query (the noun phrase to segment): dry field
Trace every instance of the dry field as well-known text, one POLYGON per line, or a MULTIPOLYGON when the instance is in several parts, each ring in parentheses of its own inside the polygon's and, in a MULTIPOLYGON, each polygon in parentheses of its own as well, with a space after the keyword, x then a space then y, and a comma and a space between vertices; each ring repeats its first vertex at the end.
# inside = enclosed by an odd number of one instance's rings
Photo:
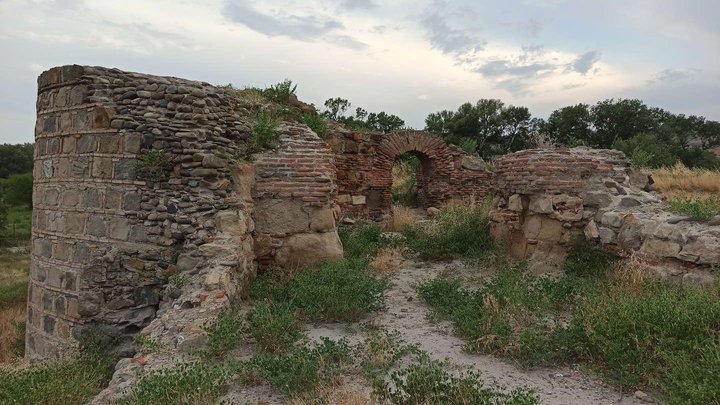
POLYGON ((11 361, 14 357, 13 350, 16 342, 22 338, 22 327, 18 326, 25 321, 25 306, 27 287, 27 277, 30 260, 28 254, 0 253, 0 364, 11 361))
POLYGON ((680 163, 672 167, 653 169, 645 169, 642 171, 651 173, 654 181, 654 185, 655 189, 670 197, 674 194, 681 193, 690 193, 699 195, 706 194, 715 194, 720 193, 720 171, 716 170, 700 169, 690 169, 680 163))

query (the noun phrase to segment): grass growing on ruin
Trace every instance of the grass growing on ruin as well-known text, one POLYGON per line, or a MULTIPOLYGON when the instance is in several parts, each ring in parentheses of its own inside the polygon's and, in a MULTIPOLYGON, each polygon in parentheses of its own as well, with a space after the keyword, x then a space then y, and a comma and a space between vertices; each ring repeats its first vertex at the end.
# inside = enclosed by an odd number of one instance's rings
POLYGON ((267 273, 258 277, 251 287, 251 295, 254 299, 286 303, 299 312, 302 318, 315 321, 355 321, 365 314, 378 308, 381 303, 383 293, 387 286, 387 280, 375 276, 370 266, 371 257, 387 243, 381 238, 381 230, 375 225, 342 230, 341 234, 346 256, 342 261, 326 264, 314 269, 308 269, 295 274, 291 279, 275 273, 267 273))
POLYGON ((299 121, 306 125, 321 138, 326 136, 328 132, 328 127, 327 122, 321 115, 317 114, 303 114, 299 117, 299 121))
POLYGON ((433 307, 435 317, 452 321, 456 335, 466 338, 468 350, 505 355, 527 366, 581 362, 597 370, 624 388, 650 387, 659 391, 672 402, 711 403, 720 401, 720 381, 711 377, 720 373, 720 344, 717 333, 720 328, 720 288, 705 290, 693 287, 672 287, 659 281, 645 279, 642 272, 626 263, 614 263, 606 254, 581 246, 572 251, 565 265, 563 277, 555 279, 538 277, 527 273, 522 266, 513 266, 501 270, 495 279, 477 288, 464 288, 458 280, 439 278, 421 284, 418 288, 421 297, 433 307))
POLYGON ((18 369, 0 370, 0 404, 43 404, 54 405, 83 404, 88 402, 106 386, 112 375, 117 359, 109 353, 109 342, 102 339, 83 342, 84 348, 80 356, 77 360, 70 362, 33 366, 18 369))
POLYGON ((244 340, 244 324, 242 316, 238 308, 231 308, 221 313, 215 320, 204 326, 206 332, 209 340, 203 354, 208 357, 218 357, 227 353, 241 344, 244 340))
POLYGON ((26 313, 27 280, 30 262, 28 254, 2 253, 0 257, 0 363, 5 363, 24 353, 24 325, 26 313))
POLYGON ((720 215, 720 198, 716 195, 704 196, 694 196, 683 194, 677 194, 668 199, 668 201, 672 210, 677 213, 687 215, 696 220, 707 220, 717 215, 720 215))
POLYGON ((294 309, 290 305, 283 303, 274 303, 262 302, 257 305, 251 317, 250 324, 250 330, 258 345, 262 351, 273 352, 277 352, 290 348, 301 336, 300 325, 296 318, 294 309))
POLYGON ((449 206, 444 208, 430 221, 421 222, 406 228, 403 233, 406 237, 408 246, 419 253, 423 258, 433 260, 444 260, 460 258, 474 260, 481 260, 493 249, 494 244, 490 231, 489 211, 493 200, 488 199, 482 203, 476 204, 449 206))
POLYGON ((255 151, 267 149, 275 145, 278 139, 279 135, 277 128, 280 124, 280 120, 272 116, 271 114, 263 112, 257 118, 252 125, 251 141, 253 149, 255 151))

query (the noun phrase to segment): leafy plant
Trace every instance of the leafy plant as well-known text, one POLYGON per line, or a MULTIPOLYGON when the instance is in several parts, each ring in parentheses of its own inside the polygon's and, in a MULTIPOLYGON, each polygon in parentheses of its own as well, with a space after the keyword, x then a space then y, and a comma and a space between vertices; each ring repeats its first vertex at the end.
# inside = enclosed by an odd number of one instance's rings
POLYGON ((678 213, 687 215, 696 220, 701 220, 705 221, 717 215, 720 215, 720 197, 715 196, 705 197, 692 197, 680 195, 668 200, 672 210, 678 213))
POLYGON ((274 85, 272 85, 268 88, 263 91, 264 95, 269 99, 273 101, 281 104, 285 104, 289 102, 291 97, 295 94, 298 85, 294 85, 290 79, 285 79, 284 81, 274 85))
POLYGON ((262 351, 273 352, 289 349, 301 336, 300 326, 295 317, 294 310, 288 304, 262 302, 256 306, 250 321, 250 329, 262 351))
POLYGON ((152 352, 157 351, 160 347, 160 342, 147 336, 143 335, 137 335, 134 341, 137 346, 143 351, 148 352, 152 352))
POLYGON ((300 121, 306 125, 321 138, 327 136, 328 128, 327 121, 321 116, 317 114, 304 114, 300 116, 300 121))
POLYGON ((155 182, 163 181, 168 178, 168 172, 172 166, 172 162, 171 157, 167 154, 165 150, 154 149, 146 152, 140 155, 135 165, 135 169, 139 178, 155 182))
POLYGON ((209 341, 203 353, 206 357, 218 357, 237 347, 244 340, 244 329, 242 316, 238 308, 233 308, 221 312, 216 319, 204 326, 204 328, 207 333, 209 341))
POLYGON ((280 120, 265 112, 262 112, 257 118, 252 127, 252 135, 251 139, 252 145, 255 150, 263 150, 272 147, 277 142, 279 135, 276 128, 280 125, 280 120))

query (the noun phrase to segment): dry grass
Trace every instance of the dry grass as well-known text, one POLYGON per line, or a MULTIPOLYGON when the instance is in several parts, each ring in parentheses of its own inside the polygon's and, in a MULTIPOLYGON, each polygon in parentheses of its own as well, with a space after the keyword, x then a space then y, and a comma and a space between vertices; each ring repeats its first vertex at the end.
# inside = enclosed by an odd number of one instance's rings
POLYGON ((677 192, 700 193, 715 193, 720 192, 720 171, 716 170, 700 169, 689 169, 681 163, 679 163, 672 167, 655 169, 645 169, 644 171, 651 173, 654 181, 654 185, 655 189, 669 196, 677 192))
POLYGON ((610 274, 610 278, 620 287, 624 290, 634 295, 639 296, 644 292, 649 272, 648 265, 636 254, 632 254, 629 258, 617 262, 610 274))
POLYGON ((0 363, 6 363, 12 361, 14 357, 12 351, 14 343, 22 338, 22 329, 16 326, 25 320, 25 305, 27 286, 27 277, 29 266, 29 256, 24 254, 0 254, 0 363))
POLYGON ((392 209, 392 216, 385 226, 386 230, 390 231, 399 232, 405 229, 407 226, 412 225, 417 221, 417 217, 414 210, 411 208, 400 205, 395 205, 392 209))
POLYGON ((373 259, 371 266, 374 272, 378 274, 384 274, 393 272, 400 268, 404 259, 400 248, 395 247, 391 248, 384 248, 379 251, 373 259))

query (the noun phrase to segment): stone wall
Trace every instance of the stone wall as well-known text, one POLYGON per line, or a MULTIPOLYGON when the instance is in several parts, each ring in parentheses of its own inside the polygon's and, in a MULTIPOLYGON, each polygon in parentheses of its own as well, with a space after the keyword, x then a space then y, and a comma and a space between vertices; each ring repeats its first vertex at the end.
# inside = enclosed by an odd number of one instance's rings
MULTIPOLYGON (((85 331, 100 329, 117 337, 126 353, 131 338, 163 311, 182 293, 190 303, 206 291, 222 290, 223 294, 240 297, 255 271, 253 234, 253 188, 256 172, 253 164, 231 164, 227 162, 245 154, 257 106, 238 96, 236 91, 200 82, 132 73, 100 67, 66 66, 45 71, 38 79, 33 231, 26 345, 27 359, 54 359, 72 356, 85 331), (177 273, 176 280, 185 280, 197 289, 184 293, 166 287, 168 279, 177 273), (224 260, 212 261, 222 253, 224 260)), ((288 132, 290 138, 300 133, 288 132)))
POLYGON ((328 137, 328 142, 336 156, 338 191, 337 203, 341 206, 343 214, 382 220, 389 214, 392 202, 392 168, 397 157, 404 153, 412 153, 420 159, 421 167, 417 177, 417 193, 420 204, 425 207, 440 206, 451 198, 483 198, 492 188, 492 173, 485 170, 484 164, 480 159, 471 157, 458 148, 427 132, 417 131, 398 132, 389 134, 369 132, 356 132, 338 129, 332 132, 328 137))
POLYGON ((678 281, 709 283, 715 277, 708 267, 720 263, 720 228, 671 214, 659 195, 649 192, 651 186, 649 177, 631 168, 622 153, 614 150, 593 150, 584 148, 527 150, 503 156, 496 160, 496 193, 501 197, 492 218, 494 238, 505 243, 514 257, 529 260, 531 270, 538 272, 555 271, 563 261, 570 246, 583 238, 597 241, 607 249, 623 255, 635 253, 646 258, 660 276, 678 281))
POLYGON ((275 150, 256 157, 257 182, 255 188, 255 206, 256 214, 255 245, 259 265, 266 267, 299 268, 323 262, 342 259, 343 252, 336 226, 338 215, 334 201, 337 194, 337 187, 335 181, 336 172, 331 151, 326 143, 305 126, 286 124, 280 130, 279 147, 275 150))

